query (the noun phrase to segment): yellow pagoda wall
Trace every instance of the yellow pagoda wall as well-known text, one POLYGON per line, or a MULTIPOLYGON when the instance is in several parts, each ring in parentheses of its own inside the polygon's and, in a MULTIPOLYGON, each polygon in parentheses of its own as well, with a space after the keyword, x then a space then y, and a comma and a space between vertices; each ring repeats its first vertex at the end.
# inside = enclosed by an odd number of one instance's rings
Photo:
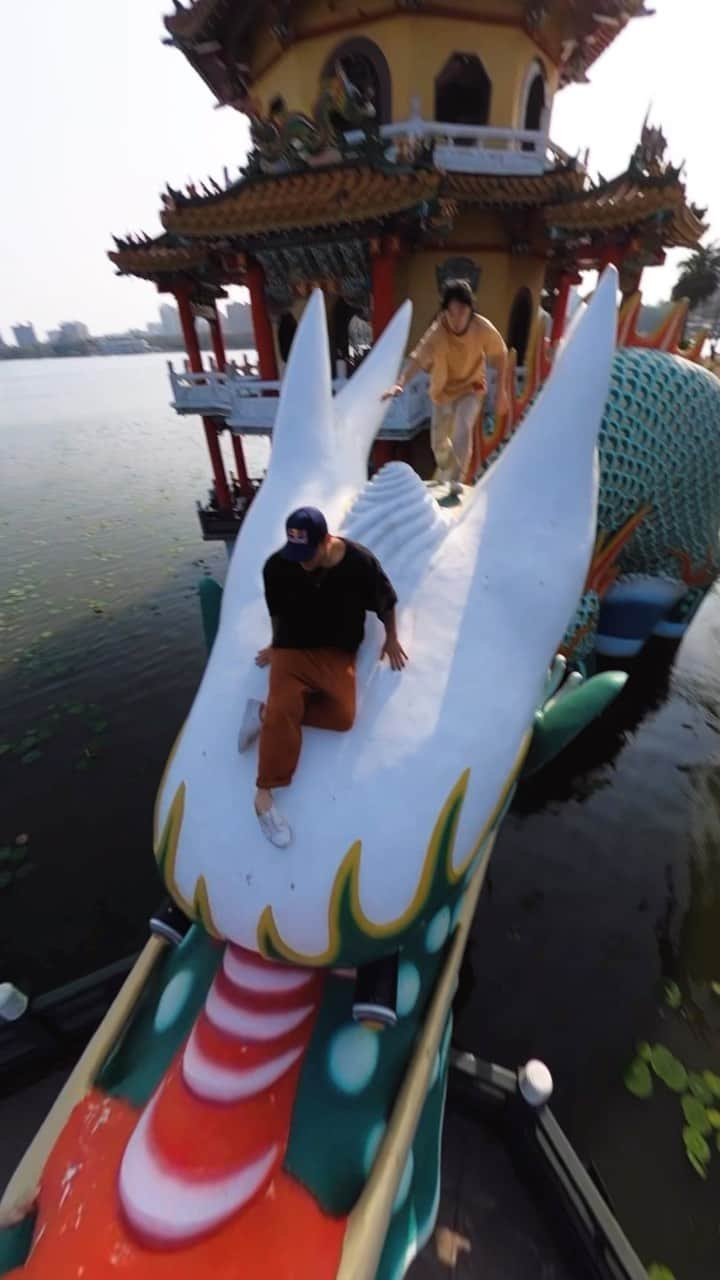
MULTIPOLYGON (((268 29, 259 32, 252 62, 259 73, 252 90, 264 113, 273 97, 282 94, 289 108, 310 113, 317 99, 320 79, 328 58, 347 39, 360 36, 373 40, 386 56, 392 80, 392 119, 408 119, 416 102, 424 119, 434 119, 435 79, 454 52, 474 53, 480 58, 492 83, 489 125, 501 127, 517 126, 527 74, 532 62, 541 62, 546 74, 549 102, 557 87, 557 69, 521 27, 483 20, 481 12, 477 20, 404 13, 380 21, 371 19, 373 10, 386 10, 385 4, 367 5, 368 19, 360 26, 302 39, 277 58, 277 42, 268 29), (271 64, 263 75, 261 68, 271 64)), ((298 32, 328 23, 328 4, 319 2, 306 6, 298 32)), ((507 16, 516 16, 517 5, 506 0, 507 16)), ((494 6, 495 14, 504 7, 498 2, 494 6)))

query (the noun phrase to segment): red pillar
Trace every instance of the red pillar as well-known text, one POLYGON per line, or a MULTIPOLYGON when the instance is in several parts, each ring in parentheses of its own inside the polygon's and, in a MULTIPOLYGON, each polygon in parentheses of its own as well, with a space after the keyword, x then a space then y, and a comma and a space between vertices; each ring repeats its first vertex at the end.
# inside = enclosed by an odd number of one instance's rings
POLYGON ((561 276, 553 312, 551 338, 553 344, 557 342, 562 338, 565 327, 570 290, 573 278, 569 273, 565 273, 561 276))
POLYGON ((202 360, 195 323, 189 299, 186 293, 179 292, 175 294, 178 307, 181 326, 187 354, 192 372, 203 372, 202 360))
POLYGON ((224 372, 227 364, 225 347, 220 318, 217 307, 215 304, 214 309, 214 316, 210 324, 211 339, 217 367, 219 372, 224 372))
MULTIPOLYGON (((231 498, 216 426, 213 419, 203 416, 202 420, 212 467, 217 497, 220 508, 227 511, 231 510, 232 506, 231 498)), ((203 372, 202 360, 192 308, 188 295, 182 291, 175 294, 178 307, 180 321, 191 371, 196 372, 203 372)))
POLYGON ((252 489, 247 469, 241 437, 231 432, 231 438, 235 461, 237 478, 242 492, 247 496, 251 495, 252 489))
MULTIPOLYGON (((379 251, 371 257, 372 287, 372 323, 373 339, 377 341, 396 311, 396 253, 386 245, 382 245, 379 251)), ((372 450, 372 462, 375 470, 394 458, 394 447, 392 441, 376 440, 372 450)))
MULTIPOLYGON (((231 438, 236 470, 237 480, 244 495, 250 496, 252 491, 245 459, 242 438, 231 431, 231 438)), ((214 317, 210 325, 213 348, 218 369, 221 373, 227 370, 227 359, 220 317, 216 305, 214 309, 214 317)))
POLYGON ((372 317, 373 339, 377 340, 389 323, 396 310, 396 282, 395 278, 396 254, 384 247, 381 251, 372 257, 372 317))
POLYGON ((260 375, 263 380, 272 381, 278 380, 278 371, 273 332, 265 295, 265 275, 260 262, 249 260, 247 268, 247 286, 250 292, 251 310, 260 375))

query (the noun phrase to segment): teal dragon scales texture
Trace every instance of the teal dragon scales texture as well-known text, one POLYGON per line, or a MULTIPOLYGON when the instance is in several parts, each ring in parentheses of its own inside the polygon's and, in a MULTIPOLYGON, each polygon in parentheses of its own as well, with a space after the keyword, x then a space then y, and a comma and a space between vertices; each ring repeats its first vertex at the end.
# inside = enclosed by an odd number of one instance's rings
POLYGON ((720 570, 720 381, 706 369, 679 356, 630 346, 616 351, 610 391, 599 438, 601 476, 598 515, 599 540, 595 566, 610 541, 615 539, 611 578, 603 583, 591 579, 566 640, 573 658, 586 658, 595 651, 613 656, 635 656, 653 633, 679 639, 720 570))

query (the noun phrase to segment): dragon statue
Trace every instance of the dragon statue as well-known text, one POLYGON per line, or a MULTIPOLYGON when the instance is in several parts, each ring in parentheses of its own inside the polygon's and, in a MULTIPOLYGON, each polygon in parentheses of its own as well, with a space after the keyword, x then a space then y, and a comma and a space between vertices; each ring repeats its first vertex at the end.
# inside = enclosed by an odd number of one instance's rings
POLYGON ((321 80, 320 91, 311 116, 298 111, 289 110, 283 96, 277 96, 271 101, 266 117, 257 102, 249 100, 246 109, 250 119, 251 139, 254 147, 248 168, 267 173, 276 173, 313 165, 337 163, 346 147, 344 136, 346 131, 354 129, 372 130, 375 123, 375 106, 350 80, 342 65, 338 61, 331 75, 321 80))
POLYGON ((439 1155, 456 978, 493 842, 520 775, 567 742, 616 694, 623 678, 609 673, 561 688, 565 663, 554 656, 585 581, 594 543, 597 500, 596 441, 607 396, 614 348, 616 274, 611 268, 555 364, 523 427, 458 512, 441 509, 409 466, 394 461, 367 482, 367 455, 385 412, 379 395, 396 375, 408 335, 410 305, 403 306, 345 388, 333 399, 324 299, 316 292, 304 312, 286 369, 268 473, 236 541, 205 675, 160 783, 155 814, 155 853, 164 882, 194 927, 152 970, 142 956, 121 1014, 111 1009, 10 1183, 2 1206, 20 1208, 18 1222, 0 1231, 0 1272, 17 1280, 97 1280, 117 1274, 129 1280, 400 1280, 433 1230, 438 1207, 439 1155), (252 811, 254 760, 237 752, 238 712, 266 679, 252 660, 268 629, 260 572, 269 550, 281 541, 287 511, 309 501, 319 502, 336 528, 381 555, 401 598, 399 626, 412 658, 401 678, 378 662, 380 629, 373 618, 358 658, 358 719, 346 735, 306 729, 301 765, 285 800, 296 838, 283 852, 269 850, 252 811), (396 1024, 386 1030, 352 1019, 355 971, 391 958, 397 966, 396 1024), (20 1211, 40 1183, 32 1213, 20 1211))

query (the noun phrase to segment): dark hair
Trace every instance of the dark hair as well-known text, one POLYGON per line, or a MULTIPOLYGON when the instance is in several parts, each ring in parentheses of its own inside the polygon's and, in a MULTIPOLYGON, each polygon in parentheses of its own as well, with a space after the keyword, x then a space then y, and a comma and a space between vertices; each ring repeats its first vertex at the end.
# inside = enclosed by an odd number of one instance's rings
POLYGON ((444 284, 441 297, 441 310, 445 312, 451 302, 456 301, 474 310, 474 297, 469 281, 462 279, 449 279, 444 284))

